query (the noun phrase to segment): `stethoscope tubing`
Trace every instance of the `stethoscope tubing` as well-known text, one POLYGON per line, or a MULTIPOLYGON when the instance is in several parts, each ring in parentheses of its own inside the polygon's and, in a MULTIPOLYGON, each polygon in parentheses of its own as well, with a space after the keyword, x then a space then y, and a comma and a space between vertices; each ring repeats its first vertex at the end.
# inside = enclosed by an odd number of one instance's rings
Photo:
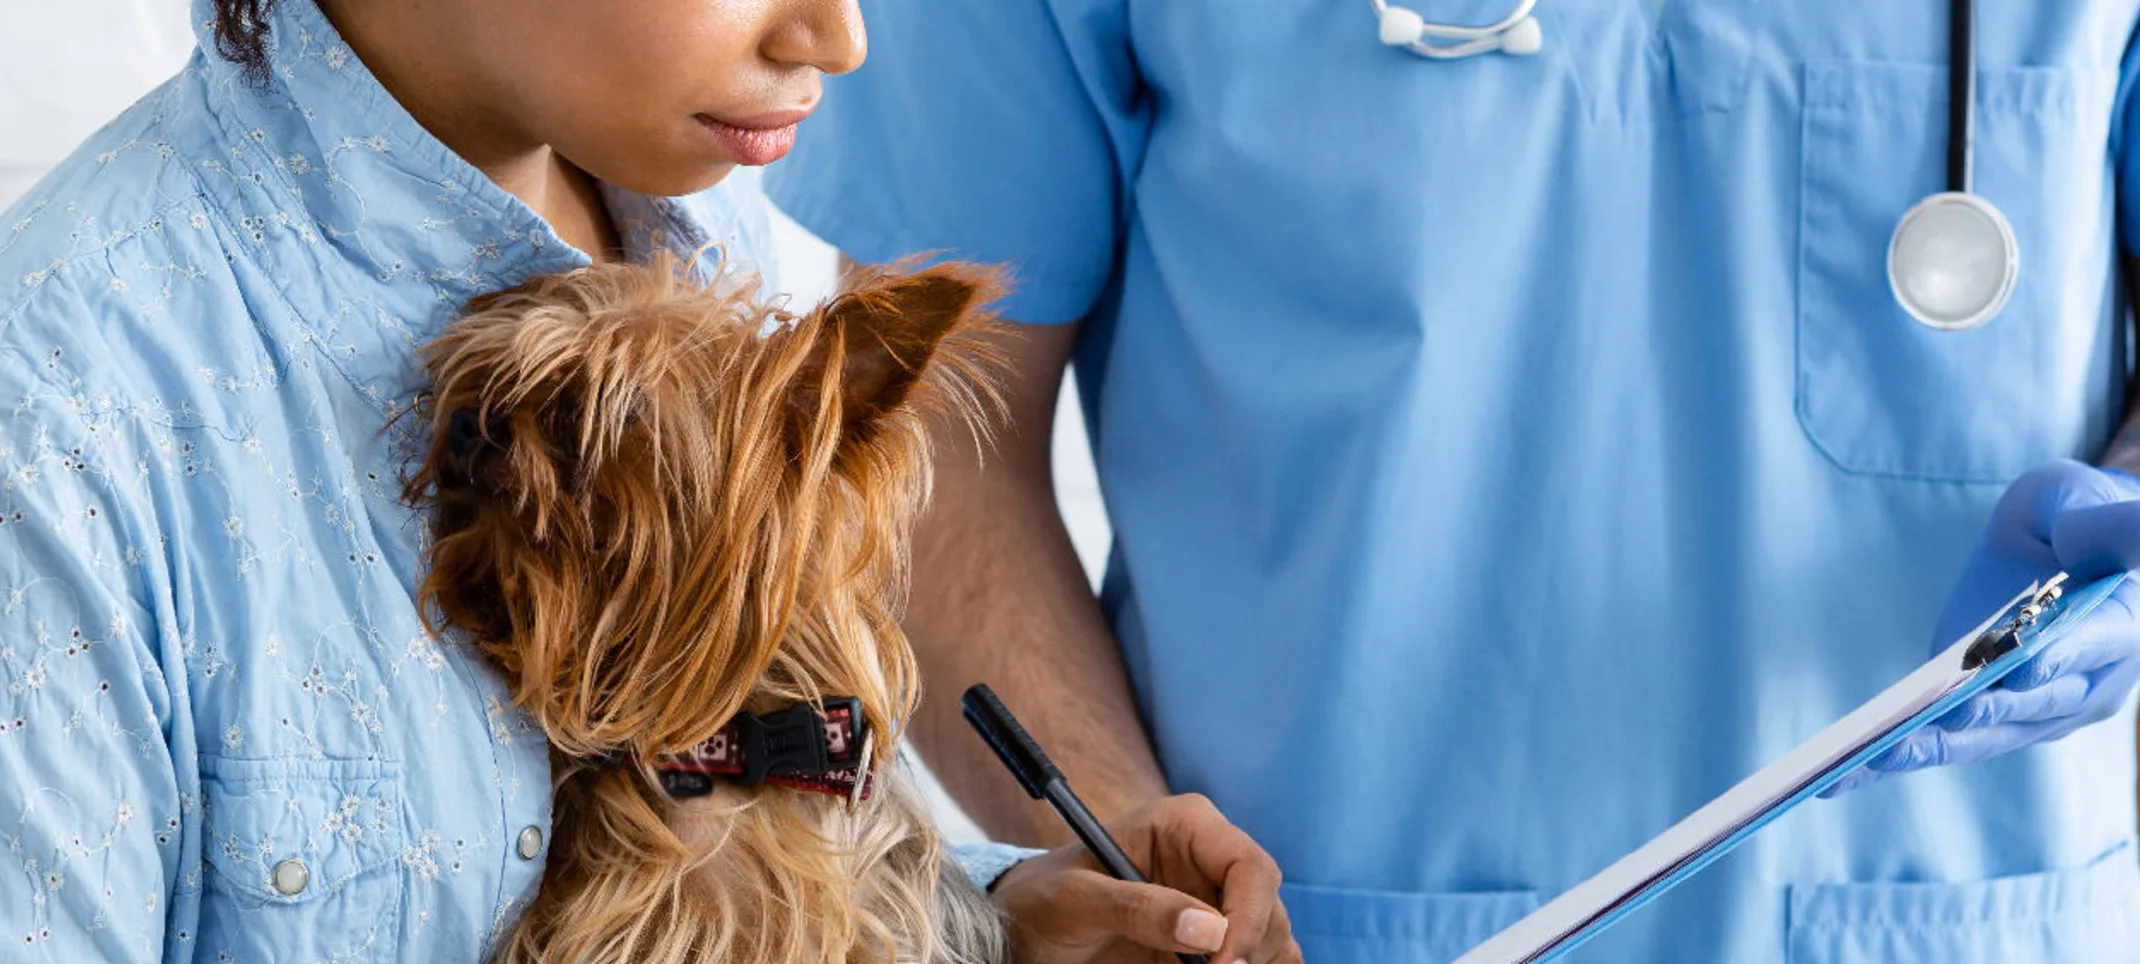
POLYGON ((1949 79, 1949 140, 1947 152, 1947 190, 1958 193, 1973 193, 1974 133, 1976 78, 1976 54, 1974 42, 1974 0, 1951 0, 1950 17, 1951 45, 1949 79))
MULTIPOLYGON (((1472 41, 1488 39, 1507 31, 1532 14, 1538 0, 1518 0, 1513 9, 1501 19, 1487 25, 1469 26, 1428 21, 1421 23, 1422 41, 1428 38, 1447 40, 1472 41)), ((1388 8, 1388 0, 1370 0, 1376 14, 1379 18, 1388 8)))

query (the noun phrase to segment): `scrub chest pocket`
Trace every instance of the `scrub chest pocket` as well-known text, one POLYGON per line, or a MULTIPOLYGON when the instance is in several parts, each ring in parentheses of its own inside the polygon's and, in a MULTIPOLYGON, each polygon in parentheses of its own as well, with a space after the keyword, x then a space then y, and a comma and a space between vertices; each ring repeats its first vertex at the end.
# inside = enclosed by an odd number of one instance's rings
POLYGON ((405 844, 400 774, 396 764, 373 761, 202 758, 204 889, 198 945, 202 960, 365 963, 398 961, 403 883, 399 863, 405 844))
POLYGON ((1975 189, 2007 213, 2020 245, 2020 274, 2010 304, 1984 327, 1962 332, 1935 331, 1911 319, 1893 299, 1886 271, 1887 244, 1900 217, 1917 201, 1943 187, 1947 104, 1945 66, 1827 61, 1804 67, 1796 351, 1796 413, 1809 440, 1840 469, 1857 475, 1998 485, 2054 457, 2088 456, 2109 437, 2118 415, 2123 339, 2116 332, 2117 253, 2109 141, 2117 72, 2058 68, 1981 68, 1978 80, 1975 189))
POLYGON ((1532 891, 1452 893, 1399 893, 1353 890, 1288 883, 1280 893, 1306 961, 1382 961, 1433 964, 1450 961, 1526 916, 1540 905, 1539 895, 1532 891))
POLYGON ((1791 887, 1787 964, 2121 964, 2140 958, 2140 921, 2134 918, 2140 902, 2140 857, 2129 842, 2085 867, 1974 883, 1882 883, 1791 887))

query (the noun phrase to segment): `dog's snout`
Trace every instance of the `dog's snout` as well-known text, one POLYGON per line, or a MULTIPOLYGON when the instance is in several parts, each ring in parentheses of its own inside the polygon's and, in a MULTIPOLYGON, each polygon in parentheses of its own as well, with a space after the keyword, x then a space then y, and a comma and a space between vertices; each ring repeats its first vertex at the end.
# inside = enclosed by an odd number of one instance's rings
POLYGON ((457 409, 449 418, 445 433, 446 457, 442 466, 441 481, 452 487, 474 485, 484 478, 484 468, 492 455, 504 449, 509 443, 505 424, 491 423, 475 407, 457 409))
POLYGON ((448 432, 448 448, 451 453, 462 458, 470 457, 484 441, 480 417, 476 410, 471 408, 463 408, 454 412, 450 420, 448 432))
POLYGON ((463 408, 453 412, 448 427, 448 448, 451 453, 464 459, 470 459, 489 449, 503 449, 511 443, 508 427, 504 422, 487 420, 476 408, 463 408))

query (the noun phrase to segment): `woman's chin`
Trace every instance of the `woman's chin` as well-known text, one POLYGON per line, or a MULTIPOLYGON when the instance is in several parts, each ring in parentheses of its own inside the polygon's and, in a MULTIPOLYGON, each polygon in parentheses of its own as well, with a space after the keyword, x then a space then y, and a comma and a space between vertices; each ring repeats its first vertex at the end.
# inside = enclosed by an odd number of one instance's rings
POLYGON ((637 163, 599 166, 575 162, 581 169, 600 182, 625 191, 646 196, 677 197, 695 194, 716 186, 736 169, 737 164, 725 158, 710 159, 701 156, 690 158, 663 159, 637 158, 637 163))
POLYGON ((663 180, 658 189, 643 189, 627 188, 641 194, 667 196, 681 196, 699 193, 717 185, 732 173, 738 165, 731 161, 724 160, 714 164, 697 167, 687 173, 681 172, 663 180))

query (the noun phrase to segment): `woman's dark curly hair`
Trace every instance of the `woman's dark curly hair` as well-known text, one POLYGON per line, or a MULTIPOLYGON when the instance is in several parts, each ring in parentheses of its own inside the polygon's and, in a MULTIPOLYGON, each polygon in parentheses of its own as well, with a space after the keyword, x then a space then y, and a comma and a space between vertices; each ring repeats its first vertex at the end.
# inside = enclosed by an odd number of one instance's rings
POLYGON ((214 35, 217 53, 226 59, 241 66, 255 81, 265 81, 268 70, 268 15, 276 0, 215 0, 214 35))

